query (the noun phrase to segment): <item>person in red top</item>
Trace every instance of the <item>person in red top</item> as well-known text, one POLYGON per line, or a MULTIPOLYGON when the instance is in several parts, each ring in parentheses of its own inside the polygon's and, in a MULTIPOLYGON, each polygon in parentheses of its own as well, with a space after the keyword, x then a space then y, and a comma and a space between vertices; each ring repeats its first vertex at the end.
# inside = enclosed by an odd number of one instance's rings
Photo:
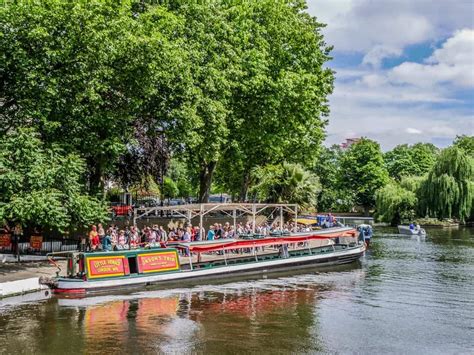
POLYGON ((97 231, 97 227, 94 225, 93 224, 92 229, 89 233, 89 240, 92 251, 98 249, 100 243, 100 239, 97 231))

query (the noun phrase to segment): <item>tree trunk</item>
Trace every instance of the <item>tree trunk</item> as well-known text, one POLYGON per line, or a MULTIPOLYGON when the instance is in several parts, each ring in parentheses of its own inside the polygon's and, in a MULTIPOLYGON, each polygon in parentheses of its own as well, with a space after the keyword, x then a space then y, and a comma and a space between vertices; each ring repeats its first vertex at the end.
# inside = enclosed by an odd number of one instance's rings
POLYGON ((209 196, 212 180, 213 175, 217 162, 213 161, 209 163, 202 165, 200 170, 199 177, 200 182, 199 199, 199 203, 204 203, 208 202, 209 196))
POLYGON ((365 217, 369 217, 370 207, 368 206, 364 206, 364 215, 365 217))
POLYGON ((241 188, 239 199, 241 202, 245 202, 247 200, 249 185, 250 187, 250 172, 248 171, 246 171, 241 188))
POLYGON ((99 194, 104 192, 104 188, 102 180, 102 170, 100 164, 92 160, 90 160, 88 164, 89 166, 89 173, 90 171, 89 179, 89 194, 95 196, 99 194))

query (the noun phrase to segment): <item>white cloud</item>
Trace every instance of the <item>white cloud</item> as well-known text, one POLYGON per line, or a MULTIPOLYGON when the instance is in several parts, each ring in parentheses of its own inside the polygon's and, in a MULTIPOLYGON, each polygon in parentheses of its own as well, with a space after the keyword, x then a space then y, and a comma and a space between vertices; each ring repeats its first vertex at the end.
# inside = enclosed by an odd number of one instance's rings
POLYGON ((331 109, 326 144, 340 143, 350 137, 366 136, 379 141, 384 149, 390 149, 399 144, 423 141, 445 146, 451 143, 455 136, 463 134, 474 135, 473 97, 456 97, 456 87, 471 92, 474 80, 472 30, 457 30, 473 27, 472 15, 474 8, 472 0, 372 0, 308 0, 309 13, 328 25, 324 30, 326 42, 335 46, 333 54, 336 58, 341 52, 363 55, 362 63, 335 69, 336 73, 335 91, 330 98, 331 109), (402 63, 392 70, 382 69, 381 64, 385 58, 401 58, 405 53, 413 57, 413 52, 406 52, 409 45, 418 45, 437 47, 424 61, 402 63))
POLYGON ((473 65, 474 57, 474 29, 464 29, 457 32, 443 44, 441 48, 435 50, 432 56, 426 61, 429 63, 445 63, 448 65, 473 65))
POLYGON ((402 85, 391 81, 387 71, 366 68, 356 70, 346 69, 337 71, 335 89, 330 98, 331 112, 329 119, 327 145, 344 142, 345 138, 365 136, 380 142, 384 150, 390 149, 399 144, 406 143, 411 144, 421 141, 442 145, 450 144, 455 137, 462 134, 474 135, 474 115, 472 111, 461 106, 465 102, 452 96, 451 90, 442 84, 430 87, 407 84, 402 85))
POLYGON ((428 41, 434 41, 446 37, 457 29, 472 26, 472 21, 473 4, 471 0, 456 0, 454 4, 452 0, 383 0, 308 0, 308 10, 310 14, 314 15, 321 21, 329 25, 324 30, 328 44, 334 44, 336 51, 360 52, 367 53, 375 47, 379 45, 402 49, 408 45, 428 41))
POLYGON ((383 59, 391 57, 399 57, 402 53, 402 49, 400 48, 381 45, 376 45, 365 55, 363 59, 362 64, 370 65, 376 68, 380 67, 380 65, 383 59))
POLYGON ((432 86, 438 83, 444 83, 448 82, 458 86, 469 87, 474 87, 474 30, 468 29, 464 29, 457 32, 442 45, 442 47, 434 51, 432 56, 427 59, 425 64, 410 62, 406 62, 392 69, 389 75, 390 79, 399 83, 406 83, 419 86, 432 86))
POLYGON ((405 129, 406 133, 410 134, 414 134, 418 135, 424 133, 420 130, 415 128, 409 127, 405 129))

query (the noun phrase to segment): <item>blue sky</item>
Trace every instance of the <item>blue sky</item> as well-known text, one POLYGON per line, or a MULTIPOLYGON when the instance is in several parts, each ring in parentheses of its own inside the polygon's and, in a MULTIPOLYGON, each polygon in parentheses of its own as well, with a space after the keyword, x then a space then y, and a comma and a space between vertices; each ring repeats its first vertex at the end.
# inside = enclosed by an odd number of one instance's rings
POLYGON ((461 134, 474 135, 474 0, 308 0, 308 12, 328 25, 323 31, 327 43, 334 46, 332 54, 334 58, 328 65, 336 71, 335 91, 330 98, 331 107, 326 144, 340 143, 347 138, 365 136, 380 142, 384 151, 402 143, 429 142, 441 147, 449 145, 456 136, 461 134))

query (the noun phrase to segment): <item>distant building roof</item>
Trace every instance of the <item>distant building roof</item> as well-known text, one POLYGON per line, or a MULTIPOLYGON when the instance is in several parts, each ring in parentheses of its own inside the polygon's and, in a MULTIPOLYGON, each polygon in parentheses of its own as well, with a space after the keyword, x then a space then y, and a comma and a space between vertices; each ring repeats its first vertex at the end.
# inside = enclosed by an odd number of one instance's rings
POLYGON ((347 149, 352 145, 360 141, 362 139, 360 138, 346 138, 346 142, 341 143, 340 146, 343 149, 347 149))

